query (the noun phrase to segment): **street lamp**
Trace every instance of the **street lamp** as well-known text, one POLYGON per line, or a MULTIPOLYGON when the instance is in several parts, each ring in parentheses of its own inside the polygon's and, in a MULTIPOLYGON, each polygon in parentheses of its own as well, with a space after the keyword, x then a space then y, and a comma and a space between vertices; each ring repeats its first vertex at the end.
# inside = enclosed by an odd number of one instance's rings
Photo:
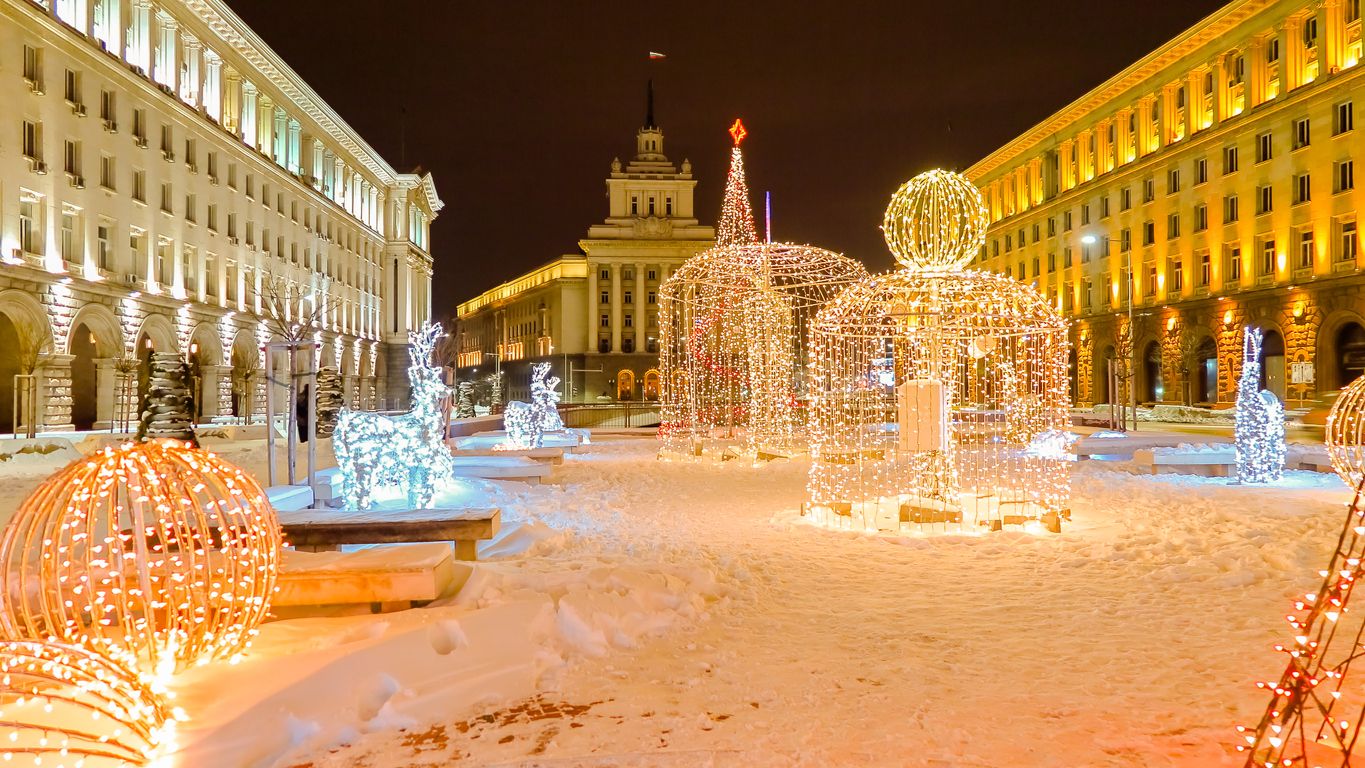
MULTIPOLYGON (((1137 354, 1136 343, 1136 330, 1134 324, 1134 288, 1131 252, 1126 252, 1124 266, 1126 277, 1128 328, 1129 335, 1128 370, 1130 403, 1133 415, 1133 431, 1137 431, 1137 400, 1136 393, 1137 373, 1136 358, 1137 354)), ((1108 235, 1087 234, 1081 237, 1082 245, 1092 245, 1103 242, 1107 245, 1113 241, 1108 235)), ((1124 419, 1124 428, 1127 429, 1127 415, 1124 419)))

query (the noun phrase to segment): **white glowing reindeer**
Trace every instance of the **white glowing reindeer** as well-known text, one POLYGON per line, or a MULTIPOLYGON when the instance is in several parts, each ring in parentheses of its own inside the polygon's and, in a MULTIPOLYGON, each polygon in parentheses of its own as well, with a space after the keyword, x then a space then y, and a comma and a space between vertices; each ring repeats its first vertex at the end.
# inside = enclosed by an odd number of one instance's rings
POLYGON ((1258 328, 1247 327, 1244 331, 1243 364, 1235 404, 1235 455, 1238 480, 1243 483, 1265 483, 1278 482, 1283 475, 1286 452, 1286 443, 1283 406, 1272 392, 1260 389, 1262 333, 1258 328))
POLYGON ((442 371, 432 363, 432 354, 438 341, 444 334, 440 326, 427 323, 420 329, 410 333, 409 370, 412 410, 397 416, 341 410, 334 433, 333 446, 344 481, 347 506, 352 509, 372 508, 374 491, 382 486, 396 485, 405 489, 410 509, 431 506, 439 485, 453 477, 453 463, 445 439, 445 426, 440 402, 452 393, 443 380, 442 371))
POLYGON ((556 388, 560 382, 560 378, 549 375, 551 363, 533 363, 532 368, 531 403, 516 401, 509 403, 504 413, 504 425, 508 436, 504 445, 509 449, 527 449, 540 448, 543 444, 543 437, 546 432, 563 430, 563 423, 558 414, 557 405, 560 396, 556 388))

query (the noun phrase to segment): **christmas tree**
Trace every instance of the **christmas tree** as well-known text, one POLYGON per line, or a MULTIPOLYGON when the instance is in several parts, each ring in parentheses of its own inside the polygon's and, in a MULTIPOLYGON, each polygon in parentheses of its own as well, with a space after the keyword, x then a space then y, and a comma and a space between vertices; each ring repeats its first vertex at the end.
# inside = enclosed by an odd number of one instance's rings
POLYGON ((461 381, 458 385, 458 399, 456 405, 455 414, 456 418, 472 418, 475 414, 474 409, 473 396, 474 384, 470 381, 461 381))
POLYGON ((716 245, 721 246, 759 242, 744 172, 743 157, 740 144, 747 134, 740 120, 736 120, 729 130, 734 141, 730 167, 727 177, 721 216, 717 232, 716 245))
POLYGON ((140 405, 141 414, 137 437, 139 441, 162 438, 169 438, 188 441, 197 445, 197 440, 193 428, 194 401, 191 391, 191 378, 188 363, 176 354, 155 354, 151 357, 147 392, 140 405))
POLYGON ((343 403, 343 395, 341 377, 334 368, 324 367, 317 372, 317 399, 316 403, 317 419, 317 437, 322 438, 330 437, 335 429, 340 409, 343 403))

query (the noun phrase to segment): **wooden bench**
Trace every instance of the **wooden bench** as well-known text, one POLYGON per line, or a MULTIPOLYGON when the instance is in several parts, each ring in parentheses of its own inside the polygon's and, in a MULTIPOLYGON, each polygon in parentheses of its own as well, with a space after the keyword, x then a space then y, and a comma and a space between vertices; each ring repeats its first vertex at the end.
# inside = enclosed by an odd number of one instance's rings
POLYGON ((287 542, 300 551, 311 552, 336 551, 343 545, 426 542, 454 542, 456 559, 470 561, 477 560, 477 541, 492 539, 500 527, 500 510, 493 508, 437 508, 408 510, 354 510, 310 509, 276 512, 287 542))
POLYGON ((1235 447, 1229 444, 1226 450, 1178 451, 1157 451, 1150 448, 1133 450, 1133 462, 1137 465, 1150 467, 1153 474, 1159 474, 1164 470, 1215 477, 1226 477, 1231 475, 1236 464, 1235 447))
POLYGON ((380 545, 349 552, 304 552, 285 550, 279 571, 278 590, 272 599, 272 613, 277 618, 289 618, 317 613, 321 609, 330 616, 340 613, 370 613, 403 610, 455 594, 469 575, 469 568, 456 565, 449 543, 433 543, 380 545))

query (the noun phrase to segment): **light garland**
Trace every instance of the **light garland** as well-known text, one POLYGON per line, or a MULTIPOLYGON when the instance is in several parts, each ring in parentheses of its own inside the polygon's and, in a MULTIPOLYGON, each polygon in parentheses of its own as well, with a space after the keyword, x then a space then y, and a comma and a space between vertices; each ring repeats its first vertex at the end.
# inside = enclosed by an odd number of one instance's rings
POLYGON ((504 427, 508 438, 495 447, 500 450, 515 450, 536 449, 542 447, 544 434, 550 431, 563 430, 563 424, 556 407, 560 396, 556 389, 561 379, 549 375, 551 367, 550 363, 532 363, 531 392, 532 401, 528 403, 517 401, 510 402, 504 412, 504 427))
POLYGON ((125 653, 143 663, 160 678, 177 669, 215 659, 232 659, 246 649, 269 610, 280 558, 281 536, 275 516, 259 485, 242 470, 211 453, 172 439, 120 445, 75 461, 45 481, 19 508, 0 541, 0 624, 8 637, 52 640, 83 646, 108 654, 125 653))
POLYGON ((841 292, 810 323, 811 453, 807 511, 817 522, 870 529, 935 524, 999 525, 1039 521, 1058 531, 1069 502, 1069 440, 1064 435, 1069 416, 1067 323, 1038 291, 1003 275, 959 270, 983 241, 987 214, 980 194, 963 176, 933 170, 901 186, 888 207, 884 232, 889 248, 905 269, 867 279, 841 292))
POLYGON ((1235 456, 1238 479, 1243 483, 1273 483, 1282 480, 1286 456, 1286 445, 1284 408, 1272 392, 1260 390, 1262 333, 1258 328, 1246 327, 1244 331, 1243 358, 1235 405, 1235 456))
POLYGON ((375 491, 384 486, 398 486, 405 489, 411 509, 431 506, 440 485, 453 477, 453 461, 445 440, 446 426, 441 405, 443 399, 450 396, 450 388, 444 382, 443 370, 433 363, 433 353, 444 332, 439 325, 427 322, 420 329, 410 332, 408 375, 411 387, 411 410, 396 416, 340 409, 332 443, 345 486, 346 505, 351 509, 371 509, 375 491))
POLYGON ((1356 379, 1340 392, 1330 411, 1326 422, 1324 439, 1332 466, 1338 475, 1351 487, 1359 486, 1365 476, 1365 375, 1356 379))
POLYGON ((0 721, 8 731, 0 741, 0 764, 101 767, 169 765, 168 754, 174 746, 175 720, 161 696, 128 667, 83 647, 24 640, 0 640, 0 721))

